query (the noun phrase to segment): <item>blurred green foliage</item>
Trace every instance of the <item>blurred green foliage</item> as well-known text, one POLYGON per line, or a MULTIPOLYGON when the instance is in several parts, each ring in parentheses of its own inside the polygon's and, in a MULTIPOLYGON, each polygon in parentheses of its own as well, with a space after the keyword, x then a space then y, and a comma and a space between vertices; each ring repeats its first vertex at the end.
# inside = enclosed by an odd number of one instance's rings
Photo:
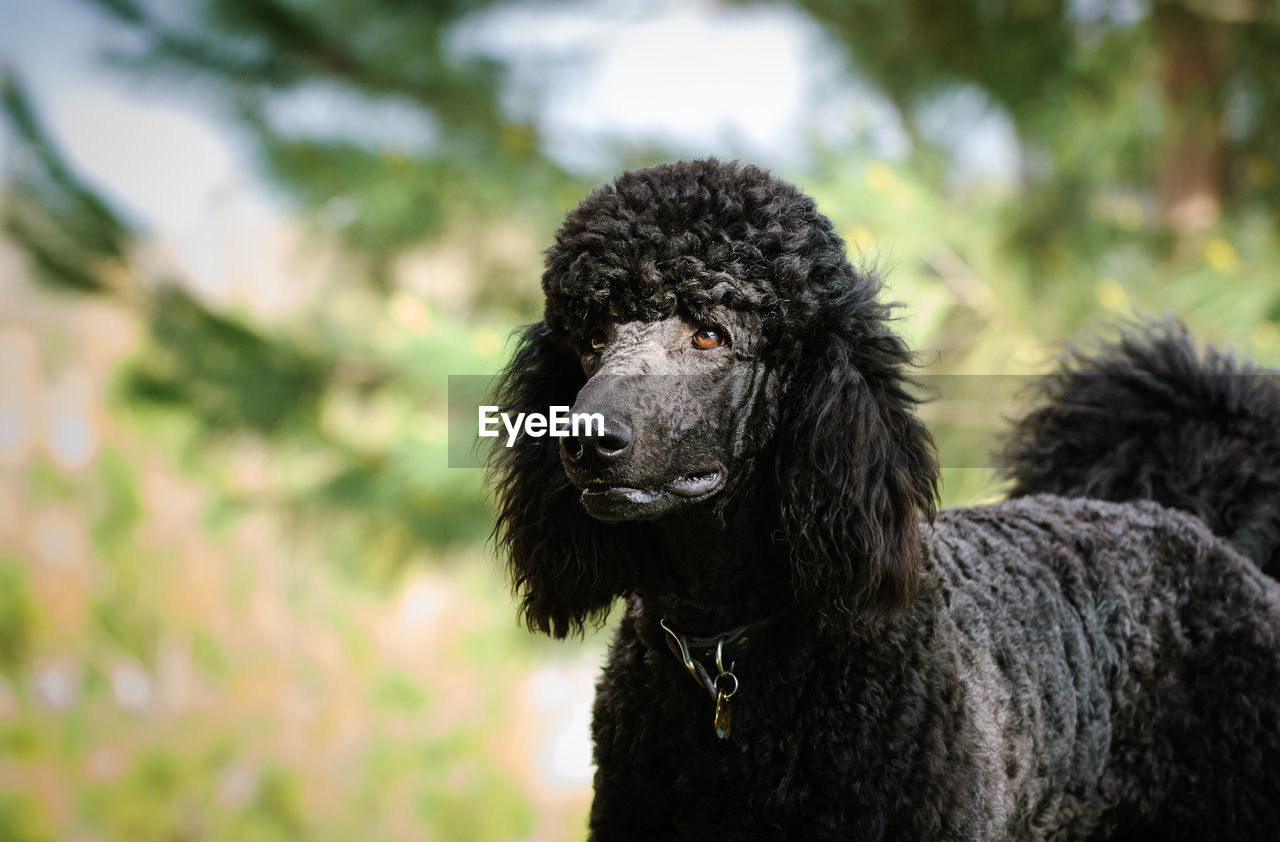
POLYGON ((128 228, 98 195, 84 185, 63 161, 39 125, 38 119, 15 78, 7 75, 0 79, 0 103, 11 129, 24 141, 23 152, 29 157, 21 175, 5 185, 4 231, 22 246, 38 279, 54 287, 83 292, 100 292, 105 288, 99 272, 94 271, 93 263, 124 259, 130 236, 128 228))
POLYGON ((33 627, 37 619, 37 610, 27 588, 25 571, 13 558, 2 558, 0 562, 0 669, 14 670, 23 662, 29 647, 33 627))
MULTIPOLYGON (((143 346, 124 367, 120 380, 120 398, 135 404, 170 408, 186 417, 201 443, 248 434, 271 440, 289 459, 306 450, 304 477, 280 476, 280 486, 260 491, 293 511, 355 527, 347 546, 351 563, 388 572, 402 565, 419 548, 475 543, 488 532, 477 471, 449 471, 444 458, 445 373, 495 369, 502 337, 485 324, 472 327, 407 293, 391 303, 377 286, 349 288, 320 299, 289 328, 272 330, 246 313, 215 312, 172 277, 156 277, 129 259, 141 236, 65 166, 12 76, 4 81, 4 97, 10 124, 25 150, 6 190, 5 219, 7 234, 29 257, 34 277, 57 289, 109 294, 135 311, 148 327, 143 346), (360 429, 365 417, 375 417, 398 432, 374 442, 360 429), (411 331, 395 324, 396 305, 417 313, 418 329, 411 331), (406 436, 399 432, 409 419, 427 418, 428 430, 406 436), (370 559, 364 548, 376 532, 381 553, 370 559)), ((216 475, 216 458, 203 466, 216 475)))
POLYGON ((1272 218, 1280 191, 1280 7, 1270 3, 1213 2, 1209 0, 1155 0, 1149 3, 1075 3, 1064 0, 903 0, 799 0, 847 52, 852 66, 896 107, 922 170, 939 179, 951 171, 937 165, 956 129, 990 111, 1006 116, 1013 128, 1019 159, 1018 210, 1005 223, 1025 257, 1042 258, 1060 249, 1088 247, 1096 224, 1090 207, 1101 196, 1136 203, 1131 229, 1169 226, 1182 233, 1204 230, 1221 219, 1253 211, 1272 218), (951 118, 930 130, 930 117, 951 106, 951 118), (968 111, 955 106, 967 94, 968 111))
MULTIPOLYGON (((396 599, 336 569, 292 562, 278 547, 293 527, 280 520, 262 532, 241 528, 216 537, 202 532, 200 506, 173 502, 203 495, 184 484, 151 435, 167 421, 162 414, 131 419, 90 471, 64 474, 55 494, 40 488, 45 469, 32 469, 19 491, 30 534, 18 540, 28 557, 0 559, 0 839, 198 840, 413 839, 496 840, 527 837, 536 825, 558 838, 577 831, 540 818, 514 769, 529 763, 520 734, 526 673, 533 669, 535 652, 504 606, 492 601, 490 571, 481 564, 451 565, 430 579, 414 578, 396 599), (85 536, 52 554, 43 543, 53 529, 85 536), (135 480, 120 468, 145 462, 151 467, 135 480), (68 511, 85 515, 80 524, 59 518, 68 511)), ((570 815, 574 827, 580 822, 580 802, 570 815)))
MULTIPOLYGON (((536 122, 511 116, 509 68, 459 49, 456 34, 479 14, 502 14, 501 2, 398 3, 393 0, 209 0, 200 4, 93 0, 130 38, 108 58, 114 69, 203 102, 251 143, 262 175, 292 204, 317 249, 340 244, 339 270, 284 316, 207 301, 186 278, 145 258, 150 234, 100 196, 64 161, 15 75, 3 79, 4 122, 17 142, 0 205, 7 239, 26 259, 35 298, 64 321, 25 326, 3 332, 4 361, 32 356, 32 401, 44 402, 60 369, 93 369, 98 349, 68 326, 89 312, 120 315, 132 340, 108 361, 92 460, 70 465, 51 445, 24 452, 0 510, 0 839, 553 839, 579 836, 585 799, 541 791, 518 723, 535 666, 554 656, 515 625, 496 567, 480 548, 491 523, 478 470, 448 469, 446 374, 490 375, 503 362, 505 335, 538 314, 538 252, 567 208, 610 172, 571 173, 556 165, 536 122), (425 253, 454 255, 453 282, 423 289, 404 268, 425 253), (339 116, 319 126, 299 118, 321 102, 339 116)), ((947 504, 999 495, 984 455, 1002 415, 1018 407, 1016 375, 1044 370, 1059 339, 1095 335, 1104 321, 1167 311, 1185 318, 1203 339, 1244 349, 1264 363, 1280 362, 1279 109, 1280 25, 1263 4, 1162 0, 1144 5, 968 0, 802 2, 861 77, 895 106, 914 146, 904 160, 879 160, 862 145, 815 149, 811 163, 784 174, 813 194, 859 258, 882 269, 906 333, 947 398, 922 407, 942 451, 947 504), (950 145, 930 114, 974 93, 1014 127, 1020 170, 1012 186, 958 179, 950 145), (1210 213, 1180 213, 1198 196, 1210 213)), ((660 159, 664 150, 624 149, 617 160, 660 159)))

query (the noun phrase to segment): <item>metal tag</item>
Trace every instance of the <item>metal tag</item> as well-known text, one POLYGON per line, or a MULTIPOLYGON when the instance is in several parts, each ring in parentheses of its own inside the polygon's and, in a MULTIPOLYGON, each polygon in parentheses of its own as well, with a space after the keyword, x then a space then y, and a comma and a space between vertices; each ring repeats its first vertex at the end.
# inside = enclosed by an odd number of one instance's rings
POLYGON ((729 739, 731 730, 731 709, 730 696, 720 691, 717 696, 714 723, 716 734, 719 739, 729 739))

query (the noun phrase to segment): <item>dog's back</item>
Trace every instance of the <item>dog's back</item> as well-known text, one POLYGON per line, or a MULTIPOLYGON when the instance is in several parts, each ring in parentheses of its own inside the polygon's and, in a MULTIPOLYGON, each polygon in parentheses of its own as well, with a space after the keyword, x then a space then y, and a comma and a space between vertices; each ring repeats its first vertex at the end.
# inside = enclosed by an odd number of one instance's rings
POLYGON ((1146 713, 1135 707, 1123 741, 1113 751, 1113 762, 1137 762, 1120 780, 1153 782, 1157 804, 1137 793, 1118 793, 1117 805, 1103 817, 1102 838, 1148 838, 1152 826, 1164 828, 1155 838, 1275 838, 1274 807, 1280 798, 1280 585, 1258 572, 1280 578, 1280 376, 1209 347, 1201 354, 1184 326, 1169 322, 1143 324, 1092 355, 1070 348, 1060 360, 1059 370, 1038 383, 1041 405, 1016 423, 1005 444, 1003 466, 1014 499, 1042 493, 1119 502, 1151 501, 1180 512, 1188 531, 1202 524, 1229 543, 1231 550, 1207 545, 1165 558, 1168 569, 1151 568, 1151 581, 1129 591, 1132 596, 1154 587, 1170 612, 1167 621, 1147 616, 1130 634, 1133 644, 1183 652, 1145 680, 1152 685, 1132 698, 1160 701, 1146 713))
POLYGON ((1148 501, 1121 504, 1034 494, 996 505, 943 511, 935 524, 923 592, 942 591, 946 607, 936 613, 955 626, 958 658, 980 743, 975 755, 986 760, 987 794, 1007 838, 1041 838, 1046 827, 1058 828, 1063 838, 1188 839, 1263 839, 1276 832, 1274 809, 1280 802, 1280 587, 1193 517, 1148 501))
POLYGON ((874 640, 811 631, 774 631, 737 671, 750 690, 734 699, 734 742, 712 737, 709 699, 674 665, 651 607, 633 598, 620 625, 595 700, 597 767, 592 839, 903 839, 990 840, 1107 839, 1212 841, 1274 838, 1280 802, 1280 587, 1192 516, 1146 501, 1122 504, 1041 494, 986 506, 945 510, 929 530, 919 594, 874 640))
POLYGON ((1042 403, 1017 423, 1007 439, 1003 455, 1004 474, 1013 481, 1010 497, 1041 493, 1115 501, 1150 500, 1194 514, 1273 577, 1280 577, 1280 373, 1268 372, 1210 347, 1201 355, 1184 326, 1175 322, 1151 323, 1123 333, 1118 341, 1091 355, 1071 348, 1061 357, 1059 370, 1038 383, 1042 403))

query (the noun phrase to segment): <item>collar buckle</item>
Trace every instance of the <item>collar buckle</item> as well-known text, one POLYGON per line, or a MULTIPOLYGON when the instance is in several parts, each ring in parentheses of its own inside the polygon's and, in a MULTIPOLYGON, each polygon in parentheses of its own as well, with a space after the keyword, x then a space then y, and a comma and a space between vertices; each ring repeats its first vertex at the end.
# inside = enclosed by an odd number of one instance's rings
POLYGON ((690 638, 672 628, 663 617, 659 624, 666 634, 668 646, 696 682, 705 688, 716 704, 714 723, 717 738, 728 739, 730 735, 731 716, 730 699, 740 690, 740 680, 734 672, 735 662, 732 655, 744 653, 757 634, 775 623, 790 610, 790 606, 779 613, 720 635, 708 638, 690 638), (703 659, 714 657, 715 675, 703 664, 703 659), (726 649, 731 657, 726 668, 726 649))

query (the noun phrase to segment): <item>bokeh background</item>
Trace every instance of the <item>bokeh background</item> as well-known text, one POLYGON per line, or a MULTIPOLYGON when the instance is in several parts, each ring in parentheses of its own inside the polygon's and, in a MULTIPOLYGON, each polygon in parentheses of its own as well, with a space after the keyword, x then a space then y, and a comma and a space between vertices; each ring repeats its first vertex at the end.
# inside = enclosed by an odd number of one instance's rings
POLYGON ((793 3, 481 0, 0 0, 0 215, 0 840, 144 840, 555 840, 580 838, 590 793, 589 698, 608 630, 560 645, 532 638, 517 624, 499 566, 485 542, 492 518, 480 470, 447 468, 446 375, 494 373, 514 327, 538 316, 540 254, 565 211, 622 167, 706 154, 761 163, 814 194, 855 252, 884 266, 905 334, 929 354, 929 374, 973 376, 970 396, 925 407, 943 445, 947 504, 999 496, 985 453, 1007 403, 993 394, 995 378, 1045 370, 1060 339, 1089 337, 1136 313, 1178 314, 1204 339, 1280 364, 1280 7, 1272 0, 813 0, 793 3))

